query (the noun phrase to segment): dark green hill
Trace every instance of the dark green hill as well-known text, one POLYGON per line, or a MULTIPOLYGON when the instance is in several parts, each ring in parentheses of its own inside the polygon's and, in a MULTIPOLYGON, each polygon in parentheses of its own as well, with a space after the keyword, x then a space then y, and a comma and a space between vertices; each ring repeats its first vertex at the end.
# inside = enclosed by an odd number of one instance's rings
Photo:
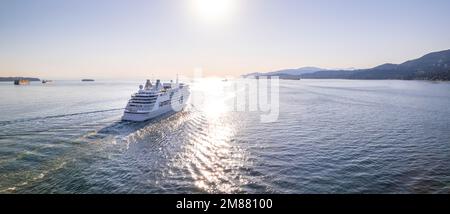
POLYGON ((25 77, 0 77, 0 82, 11 82, 9 81, 13 82, 13 81, 22 79, 32 81, 40 81, 40 79, 39 78, 25 77))
POLYGON ((450 81, 450 50, 431 53, 417 59, 408 61, 401 64, 385 64, 369 69, 362 69, 349 71, 335 70, 318 71, 314 73, 302 75, 302 78, 317 78, 328 79, 332 78, 345 79, 400 79, 411 80, 415 79, 426 80, 443 80, 450 81))

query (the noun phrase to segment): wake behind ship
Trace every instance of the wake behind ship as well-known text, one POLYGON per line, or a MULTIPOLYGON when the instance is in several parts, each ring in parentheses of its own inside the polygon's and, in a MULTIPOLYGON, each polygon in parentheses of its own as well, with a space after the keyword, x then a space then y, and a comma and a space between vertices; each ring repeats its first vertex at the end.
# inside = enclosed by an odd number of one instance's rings
POLYGON ((158 79, 154 85, 148 79, 145 86, 140 85, 137 93, 133 94, 126 107, 123 115, 122 120, 127 121, 146 121, 172 111, 178 111, 184 108, 188 99, 190 94, 189 90, 189 86, 182 83, 178 83, 178 78, 176 83, 162 83, 158 79))

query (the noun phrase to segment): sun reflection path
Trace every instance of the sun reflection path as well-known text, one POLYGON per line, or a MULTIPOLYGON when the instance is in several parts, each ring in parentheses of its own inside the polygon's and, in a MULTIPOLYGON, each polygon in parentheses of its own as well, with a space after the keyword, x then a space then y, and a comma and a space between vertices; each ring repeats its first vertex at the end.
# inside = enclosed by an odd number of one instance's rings
POLYGON ((202 79, 196 82, 192 87, 192 96, 193 104, 210 119, 216 118, 215 119, 219 118, 229 112, 234 110, 234 100, 236 96, 234 90, 230 87, 230 83, 225 83, 217 79, 210 79, 202 79))
POLYGON ((245 166, 245 160, 246 156, 242 149, 236 143, 234 139, 238 130, 238 120, 234 120, 230 114, 226 99, 233 98, 229 91, 223 90, 224 84, 217 80, 205 80, 196 85, 192 86, 193 90, 200 90, 203 94, 203 105, 196 107, 197 111, 193 112, 191 120, 195 123, 195 129, 193 129, 183 155, 182 162, 184 168, 188 170, 197 188, 203 191, 211 193, 229 193, 242 192, 241 186, 247 182, 240 173, 240 169, 245 166))

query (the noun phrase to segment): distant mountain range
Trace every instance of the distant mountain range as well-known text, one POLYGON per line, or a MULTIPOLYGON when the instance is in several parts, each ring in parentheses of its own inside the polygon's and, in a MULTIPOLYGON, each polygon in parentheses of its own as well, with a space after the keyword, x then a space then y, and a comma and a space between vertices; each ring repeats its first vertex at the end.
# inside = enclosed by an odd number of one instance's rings
POLYGON ((314 67, 301 67, 303 68, 294 69, 290 69, 280 70, 272 72, 266 73, 254 73, 246 75, 248 76, 256 76, 263 75, 267 76, 278 75, 299 75, 317 72, 318 71, 323 71, 327 69, 325 69, 314 67))
POLYGON ((19 80, 21 79, 31 81, 40 81, 40 79, 39 78, 27 77, 0 77, 0 82, 3 82, 19 80))
POLYGON ((399 64, 392 64, 388 63, 368 69, 324 69, 313 67, 308 67, 296 69, 290 69, 265 73, 254 73, 245 76, 278 76, 282 79, 298 79, 302 78, 311 79, 391 79, 414 80, 441 80, 450 81, 450 50, 444 50, 446 51, 434 52, 426 55, 422 57, 399 64))

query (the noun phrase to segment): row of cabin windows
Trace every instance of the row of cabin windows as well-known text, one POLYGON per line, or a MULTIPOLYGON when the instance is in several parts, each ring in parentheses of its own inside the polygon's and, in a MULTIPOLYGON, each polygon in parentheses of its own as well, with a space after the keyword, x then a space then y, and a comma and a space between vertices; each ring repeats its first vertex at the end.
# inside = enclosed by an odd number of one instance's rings
POLYGON ((171 104, 171 100, 165 100, 167 101, 160 102, 159 106, 162 107, 163 106, 170 105, 171 104))
POLYGON ((131 97, 142 98, 156 98, 159 96, 155 95, 151 96, 146 96, 134 95, 131 97))
POLYGON ((153 104, 156 102, 154 101, 147 102, 143 101, 132 101, 129 103, 142 104, 153 104))
POLYGON ((153 102, 157 100, 155 99, 131 99, 131 101, 144 102, 153 102))
POLYGON ((131 99, 146 100, 155 100, 158 98, 156 97, 140 97, 132 96, 131 99))
POLYGON ((129 106, 132 107, 138 107, 151 106, 151 104, 144 104, 134 103, 130 103, 129 106))

